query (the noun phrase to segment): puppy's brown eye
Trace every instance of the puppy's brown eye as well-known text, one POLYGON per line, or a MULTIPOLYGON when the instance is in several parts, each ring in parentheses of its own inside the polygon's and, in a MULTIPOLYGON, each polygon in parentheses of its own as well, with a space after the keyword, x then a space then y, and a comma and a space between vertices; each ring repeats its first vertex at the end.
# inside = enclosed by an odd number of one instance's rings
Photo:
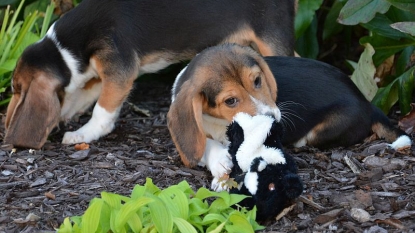
POLYGON ((225 100, 225 104, 230 107, 235 107, 238 102, 238 100, 236 98, 232 97, 230 98, 229 98, 225 100))
POLYGON ((260 88, 261 86, 261 79, 262 78, 258 77, 254 80, 254 84, 255 88, 260 88))
POLYGON ((275 190, 275 184, 274 183, 270 183, 269 186, 269 190, 271 191, 275 190))

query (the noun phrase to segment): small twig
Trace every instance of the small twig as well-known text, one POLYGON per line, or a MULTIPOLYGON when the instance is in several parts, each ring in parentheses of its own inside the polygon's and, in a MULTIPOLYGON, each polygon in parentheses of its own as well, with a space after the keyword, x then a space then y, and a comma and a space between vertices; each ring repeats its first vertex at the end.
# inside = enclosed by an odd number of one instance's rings
POLYGON ((275 221, 278 221, 292 210, 296 205, 297 204, 294 204, 286 208, 280 213, 279 213, 275 219, 277 220, 275 221))
POLYGON ((318 210, 325 210, 326 208, 318 204, 311 200, 310 200, 302 195, 298 198, 298 199, 304 203, 309 205, 314 208, 318 210))
POLYGON ((26 181, 17 181, 19 182, 14 182, 2 184, 0 184, 0 190, 3 189, 7 189, 11 187, 19 186, 28 184, 30 182, 26 181))

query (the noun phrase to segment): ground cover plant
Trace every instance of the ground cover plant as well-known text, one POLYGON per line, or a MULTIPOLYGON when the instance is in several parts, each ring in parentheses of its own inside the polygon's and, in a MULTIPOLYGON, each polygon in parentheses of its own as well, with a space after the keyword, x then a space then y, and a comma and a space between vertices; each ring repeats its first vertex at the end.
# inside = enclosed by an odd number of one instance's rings
POLYGON ((57 233, 84 232, 155 232, 186 232, 190 233, 195 232, 232 232, 237 233, 252 232, 263 229, 255 220, 255 209, 249 211, 244 208, 231 208, 247 196, 232 194, 225 192, 216 193, 205 188, 201 188, 195 193, 187 182, 183 181, 176 185, 173 185, 163 190, 154 185, 151 179, 147 177, 145 185, 136 185, 133 190, 130 197, 119 195, 114 193, 102 192, 100 198, 94 198, 83 216, 75 216, 70 218, 66 218, 57 233), (207 200, 209 198, 215 198, 210 204, 207 200))

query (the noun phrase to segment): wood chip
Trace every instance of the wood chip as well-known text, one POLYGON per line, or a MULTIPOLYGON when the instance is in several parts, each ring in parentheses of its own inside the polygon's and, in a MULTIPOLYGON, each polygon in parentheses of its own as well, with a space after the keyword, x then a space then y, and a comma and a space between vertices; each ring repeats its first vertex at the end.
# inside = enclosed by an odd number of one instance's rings
POLYGON ((70 155, 69 154, 69 158, 73 159, 74 160, 79 161, 83 160, 88 157, 88 155, 90 151, 90 149, 86 149, 88 150, 81 150, 74 153, 70 155))
POLYGON ((354 162, 352 160, 350 157, 351 156, 347 154, 343 157, 345 162, 353 172, 354 173, 358 174, 362 172, 362 169, 359 168, 361 167, 354 162))
POLYGON ((319 224, 323 224, 331 221, 337 217, 344 209, 342 208, 338 209, 335 209, 325 213, 319 215, 314 218, 314 222, 319 224))
POLYGON ((371 195, 379 196, 384 197, 397 197, 401 196, 401 194, 394 192, 371 192, 371 195))
POLYGON ((38 179, 29 186, 31 187, 37 187, 43 185, 47 182, 45 178, 40 178, 38 179))
POLYGON ((322 206, 309 199, 302 195, 297 198, 302 202, 309 205, 314 208, 318 210, 325 210, 325 207, 322 206))
POLYGON ((404 229, 405 229, 405 227, 400 220, 396 219, 395 219, 389 218, 391 219, 379 220, 374 221, 379 224, 380 223, 386 224, 401 230, 404 229))
POLYGON ((277 220, 275 221, 278 221, 292 210, 296 205, 297 204, 294 204, 284 209, 277 215, 275 219, 277 220))
POLYGON ((46 192, 45 195, 45 197, 49 198, 47 199, 55 200, 56 197, 55 194, 54 194, 51 192, 46 192))

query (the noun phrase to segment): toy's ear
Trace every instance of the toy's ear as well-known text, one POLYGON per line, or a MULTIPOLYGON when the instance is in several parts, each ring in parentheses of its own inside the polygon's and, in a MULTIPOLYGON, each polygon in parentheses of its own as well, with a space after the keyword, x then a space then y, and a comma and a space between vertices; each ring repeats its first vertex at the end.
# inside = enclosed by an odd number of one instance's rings
POLYGON ((264 143, 265 146, 279 149, 283 148, 282 143, 282 139, 284 135, 284 129, 281 123, 276 121, 275 120, 272 124, 270 131, 269 129, 269 134, 264 143))
POLYGON ((283 179, 283 185, 285 193, 288 198, 292 199, 296 198, 302 194, 303 190, 303 184, 301 180, 298 175, 290 173, 286 175, 285 175, 283 179))
POLYGON ((236 160, 236 156, 235 156, 239 148, 243 142, 244 140, 244 133, 242 127, 235 121, 234 121, 229 125, 228 125, 226 134, 228 139, 230 143, 228 151, 232 158, 234 164, 237 164, 236 160))

